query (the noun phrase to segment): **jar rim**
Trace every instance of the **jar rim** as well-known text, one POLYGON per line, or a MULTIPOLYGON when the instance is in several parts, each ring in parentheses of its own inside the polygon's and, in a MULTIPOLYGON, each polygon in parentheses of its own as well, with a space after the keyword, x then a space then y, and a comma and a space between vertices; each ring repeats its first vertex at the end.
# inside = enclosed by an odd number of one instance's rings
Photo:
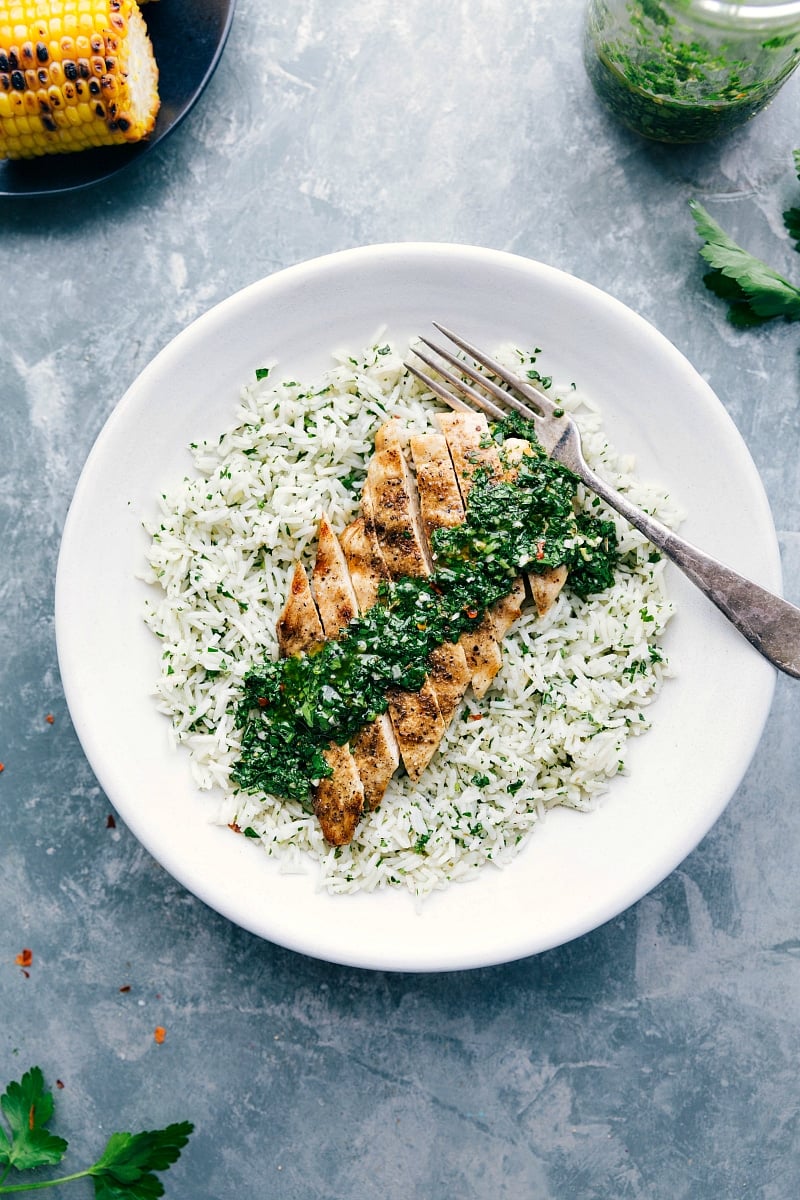
POLYGON ((760 28, 781 27, 796 21, 800 23, 800 0, 681 0, 672 0, 672 6, 689 11, 712 22, 723 22, 730 20, 760 28))

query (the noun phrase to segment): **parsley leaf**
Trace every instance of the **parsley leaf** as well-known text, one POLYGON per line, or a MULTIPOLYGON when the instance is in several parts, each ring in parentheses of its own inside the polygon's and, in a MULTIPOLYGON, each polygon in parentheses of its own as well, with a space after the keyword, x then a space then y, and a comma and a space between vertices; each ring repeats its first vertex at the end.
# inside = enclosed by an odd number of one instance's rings
POLYGON ((783 216, 785 225, 788 232, 795 242, 794 249, 800 251, 800 208, 796 207, 792 207, 784 212, 783 216))
POLYGON ((25 1073, 20 1081, 10 1083, 0 1099, 0 1106, 11 1131, 11 1139, 0 1126, 0 1166, 23 1170, 60 1163, 67 1148, 67 1141, 48 1132, 45 1127, 52 1117, 54 1109, 52 1093, 46 1091, 41 1068, 34 1067, 25 1073))
POLYGON ((18 1081, 10 1083, 0 1099, 1 1108, 11 1134, 0 1124, 0 1195, 56 1187, 79 1179, 92 1178, 95 1200, 155 1200, 164 1195, 164 1187, 154 1172, 164 1171, 177 1160, 194 1127, 189 1121, 172 1124, 164 1129, 133 1134, 125 1132, 112 1134, 100 1158, 90 1167, 60 1178, 10 1184, 4 1183, 11 1170, 24 1171, 60 1163, 67 1149, 67 1141, 50 1133, 45 1127, 53 1116, 54 1106, 52 1093, 45 1090, 43 1074, 39 1067, 33 1067, 18 1081))
POLYGON ((706 287, 729 304, 729 319, 736 325, 752 325, 777 317, 792 321, 800 319, 800 290, 763 262, 752 256, 733 241, 698 202, 690 200, 690 206, 698 233, 706 242, 699 252, 713 270, 704 276, 706 287))
MULTIPOLYGON (((800 251, 800 207, 793 206, 783 213, 784 224, 789 234, 795 241, 794 249, 800 251)), ((796 174, 800 181, 800 150, 793 150, 793 156, 796 174)))
POLYGON ((164 1194, 163 1186, 152 1172, 165 1170, 177 1160, 193 1129, 190 1122, 181 1122, 157 1131, 145 1131, 134 1135, 125 1132, 112 1134, 101 1157, 89 1170, 94 1182, 96 1200, 151 1200, 164 1194))

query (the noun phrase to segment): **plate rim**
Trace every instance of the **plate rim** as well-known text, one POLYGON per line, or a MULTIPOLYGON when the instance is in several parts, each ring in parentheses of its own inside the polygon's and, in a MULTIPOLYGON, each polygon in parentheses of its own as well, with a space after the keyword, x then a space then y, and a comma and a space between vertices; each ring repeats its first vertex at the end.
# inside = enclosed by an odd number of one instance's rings
MULTIPOLYGON (((454 243, 408 241, 380 243, 341 250, 303 260, 254 281, 216 303, 189 323, 150 360, 113 408, 91 448, 74 493, 64 526, 56 574, 56 633, 59 661, 68 706, 71 712, 69 669, 65 670, 63 611, 66 563, 70 536, 96 457, 103 453, 103 445, 139 394, 182 347, 184 342, 225 320, 240 306, 247 308, 254 298, 303 281, 311 274, 335 272, 342 266, 405 260, 409 255, 465 261, 475 265, 505 262, 523 270, 549 274, 561 285, 598 298, 629 321, 639 322, 681 366, 690 371, 716 405, 716 416, 722 418, 742 451, 762 506, 761 519, 766 518, 771 533, 769 549, 773 576, 770 586, 780 588, 780 553, 766 491, 747 447, 726 408, 684 355, 646 319, 608 293, 572 273, 511 252, 454 243)), ((296 939, 263 930, 258 922, 247 923, 235 903, 225 903, 188 880, 177 862, 155 850, 123 807, 119 808, 124 820, 153 857, 198 898, 231 921, 262 938, 323 960, 366 969, 413 972, 459 970, 495 965, 546 951, 591 931, 628 908, 670 874, 714 825, 737 789, 757 747, 770 710, 777 674, 769 667, 769 678, 763 674, 760 718, 750 731, 751 750, 744 756, 738 778, 700 836, 677 848, 674 862, 643 893, 636 885, 620 905, 619 898, 595 912, 596 919, 549 943, 517 945, 510 953, 507 947, 494 956, 483 950, 473 954, 438 955, 435 962, 427 955, 412 954, 376 955, 330 951, 304 938, 296 939)), ((76 731, 92 768, 113 805, 118 803, 85 746, 78 721, 74 721, 76 731)), ((347 904, 349 897, 336 897, 334 902, 347 904)), ((543 830, 559 810, 553 810, 543 830)))

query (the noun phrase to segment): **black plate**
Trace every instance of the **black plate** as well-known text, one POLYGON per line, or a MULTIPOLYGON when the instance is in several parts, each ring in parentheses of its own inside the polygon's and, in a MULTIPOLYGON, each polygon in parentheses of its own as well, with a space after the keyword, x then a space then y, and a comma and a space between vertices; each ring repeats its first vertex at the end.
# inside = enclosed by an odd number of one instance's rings
POLYGON ((144 7, 143 11, 159 68, 159 87, 161 105, 154 131, 148 140, 128 146, 122 145, 85 150, 78 153, 47 155, 31 160, 0 160, 0 195, 26 196, 65 193, 92 185, 118 172, 149 151, 181 122, 199 97, 214 72, 225 44, 233 18, 236 0, 162 0, 144 7))

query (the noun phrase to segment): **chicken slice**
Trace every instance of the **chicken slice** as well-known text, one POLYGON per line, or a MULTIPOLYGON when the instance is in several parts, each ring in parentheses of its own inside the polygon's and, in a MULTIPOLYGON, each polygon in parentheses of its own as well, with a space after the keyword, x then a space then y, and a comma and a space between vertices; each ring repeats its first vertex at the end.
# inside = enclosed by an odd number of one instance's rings
POLYGON ((568 568, 564 563, 546 569, 540 573, 529 573, 527 578, 530 586, 533 599, 539 616, 544 616, 554 605, 568 578, 568 568))
POLYGON ((374 447, 377 452, 393 446, 404 449, 409 440, 409 433, 404 427, 399 416, 388 419, 376 432, 374 447))
POLYGON ((500 599, 490 608, 489 612, 497 640, 501 643, 516 620, 520 617, 525 599, 525 588, 523 579, 520 577, 512 581, 511 588, 508 594, 500 599))
POLYGON ((364 809, 365 791, 350 745, 333 743, 322 753, 333 774, 321 779, 315 790, 313 798, 314 811, 326 840, 333 846, 346 845, 351 842, 364 809))
MULTIPOLYGON (((413 435, 410 439, 410 448, 416 471, 416 479, 420 502, 420 512, 424 531, 429 542, 435 529, 448 528, 461 524, 465 518, 465 510, 446 440, 442 434, 413 435)), ((474 692, 479 699, 484 694, 502 665, 502 657, 491 616, 487 611, 471 629, 460 637, 459 643, 464 651, 474 692)))
MULTIPOLYGON (((323 751, 323 756, 332 770, 332 774, 320 780, 314 791, 312 799, 314 811, 326 840, 334 845, 346 845, 352 838, 364 807, 364 788, 348 743, 341 746, 333 743, 323 751)), ((287 600, 277 622, 277 633, 281 656, 288 657, 311 652, 319 648, 326 639, 304 566, 298 562, 295 567, 287 600)))
POLYGON ((390 579, 382 556, 373 536, 368 533, 363 518, 358 518, 349 524, 340 535, 340 541, 356 598, 359 612, 364 613, 378 601, 380 584, 390 579))
POLYGON ((429 678, 435 693, 442 719, 446 728, 450 724, 471 681, 471 673, 466 657, 465 649, 460 641, 456 643, 445 643, 434 648, 429 655, 429 678))
POLYGON ((319 523, 317 553, 312 573, 313 590, 325 634, 329 639, 336 636, 358 615, 358 603, 342 549, 326 515, 322 515, 319 523))
MULTIPOLYGON (((404 765, 409 776, 415 780, 419 779, 444 735, 446 728, 432 683, 427 678, 418 694, 391 687, 387 691, 390 718, 404 765)), ((365 612, 378 601, 380 584, 389 579, 387 568, 374 535, 363 518, 351 522, 341 534, 340 540, 360 611, 365 612)))
MULTIPOLYGON (((397 426, 391 423, 379 433, 379 443, 385 447, 375 452, 370 462, 362 497, 362 509, 367 527, 373 531, 391 578, 427 576, 432 573, 433 565, 429 547, 422 528, 419 495, 397 436, 397 426)), ((445 726, 449 724, 471 679, 463 647, 448 641, 434 649, 430 656, 430 676, 445 726)))
POLYGON ((362 728, 352 741, 352 752, 364 791, 364 808, 371 811, 378 808, 384 796, 386 789, 400 762, 400 754, 398 742, 389 712, 383 712, 373 721, 362 728))
POLYGON ((498 448, 492 438, 488 422, 481 412, 458 412, 437 413, 435 420, 446 441, 462 496, 465 503, 478 471, 486 471, 490 479, 500 481, 503 476, 503 467, 498 448))
POLYGON ((301 563, 297 562, 292 576, 288 598, 278 619, 276 629, 279 649, 282 657, 295 657, 303 653, 309 653, 321 646, 325 639, 324 633, 305 569, 301 563))
MULTIPOLYGON (((436 421, 446 440, 461 493, 465 505, 476 474, 480 470, 487 471, 491 479, 500 480, 503 474, 503 467, 497 446, 493 441, 486 418, 480 413, 453 412, 437 414, 436 421)), ((525 596, 524 581, 520 578, 513 582, 509 594, 496 602, 489 611, 497 641, 501 642, 514 622, 520 616, 525 596)))
POLYGON ((429 542, 434 531, 441 528, 449 528, 462 524, 465 518, 465 510, 445 438, 442 434, 428 433, 410 436, 409 444, 416 473, 416 479, 423 529, 429 542))
POLYGON ((431 556, 420 526, 419 501, 402 449, 393 441, 380 450, 376 450, 369 463, 367 477, 362 494, 362 511, 368 531, 374 534, 390 578, 415 577, 430 574, 432 570, 431 556))
POLYGON ((418 782, 429 763, 447 729, 440 710, 437 693, 430 679, 426 679, 419 692, 410 692, 398 687, 390 687, 387 691, 390 717, 405 769, 412 780, 418 782))
MULTIPOLYGON (((313 587, 325 635, 334 639, 358 614, 358 602, 342 548, 327 518, 324 514, 320 521, 316 559, 312 574, 313 587)), ((373 810, 380 804, 389 781, 399 765, 399 749, 388 713, 383 713, 373 722, 364 726, 352 740, 352 753, 364 790, 364 807, 373 810)))
MULTIPOLYGON (((527 577, 533 599, 539 616, 545 615, 554 605, 568 577, 568 568, 563 563, 539 572, 529 572, 527 577)), ((518 472, 519 464, 526 454, 530 453, 530 444, 526 439, 507 438, 504 443, 504 478, 513 482, 518 472)))

